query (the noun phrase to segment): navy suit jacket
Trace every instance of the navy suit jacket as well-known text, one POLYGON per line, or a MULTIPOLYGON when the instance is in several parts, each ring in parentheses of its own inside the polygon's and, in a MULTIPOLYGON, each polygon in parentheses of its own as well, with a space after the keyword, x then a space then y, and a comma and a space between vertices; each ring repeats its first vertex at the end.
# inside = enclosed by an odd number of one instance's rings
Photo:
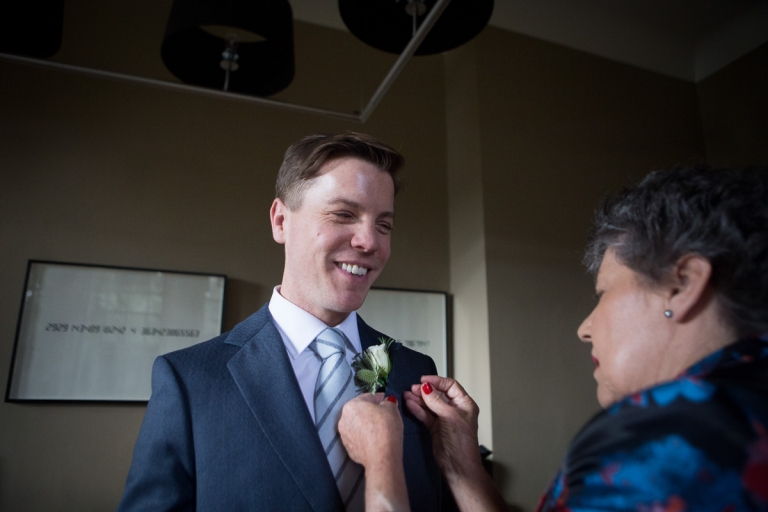
MULTIPOLYGON (((286 511, 344 511, 343 505, 318 435, 302 395, 280 335, 266 305, 230 331, 206 342, 156 358, 152 374, 152 393, 134 451, 133 459, 119 511, 159 511, 182 510, 216 511, 263 510, 286 511)), ((404 467, 413 511, 436 511, 441 509, 444 484, 433 457, 430 435, 419 421, 404 414, 404 467)), ((390 350, 392 369, 385 394, 397 396, 402 411, 402 394, 423 375, 437 373, 431 358, 394 343, 390 350)), ((381 335, 359 319, 359 332, 363 350, 376 343, 381 335)))

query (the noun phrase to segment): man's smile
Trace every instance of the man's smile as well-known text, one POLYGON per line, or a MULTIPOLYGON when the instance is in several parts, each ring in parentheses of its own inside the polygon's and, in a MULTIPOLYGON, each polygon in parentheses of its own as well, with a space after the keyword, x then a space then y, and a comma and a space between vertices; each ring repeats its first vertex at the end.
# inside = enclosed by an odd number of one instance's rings
POLYGON ((345 271, 352 274, 362 276, 366 275, 370 269, 357 264, 347 263, 336 263, 340 268, 345 271))

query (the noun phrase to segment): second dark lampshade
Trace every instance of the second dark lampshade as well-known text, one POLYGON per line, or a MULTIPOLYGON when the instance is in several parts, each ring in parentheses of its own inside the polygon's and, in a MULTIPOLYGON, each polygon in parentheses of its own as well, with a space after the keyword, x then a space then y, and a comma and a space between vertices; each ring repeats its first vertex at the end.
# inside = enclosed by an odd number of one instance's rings
MULTIPOLYGON (((416 27, 420 24, 437 2, 436 0, 338 0, 339 8, 342 19, 350 32, 367 44, 384 51, 400 54, 404 49, 414 34, 414 12, 416 16, 416 27)), ((414 54, 419 55, 427 55, 443 52, 457 47, 467 42, 477 35, 487 24, 493 11, 494 0, 452 0, 414 54)))

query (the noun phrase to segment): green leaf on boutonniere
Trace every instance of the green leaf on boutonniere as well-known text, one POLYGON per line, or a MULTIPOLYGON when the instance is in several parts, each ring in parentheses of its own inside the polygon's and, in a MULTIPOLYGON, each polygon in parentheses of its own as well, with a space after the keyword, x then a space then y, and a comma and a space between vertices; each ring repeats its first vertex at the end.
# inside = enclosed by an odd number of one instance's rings
POLYGON ((361 369, 356 373, 356 377, 360 380, 369 385, 374 384, 378 379, 378 375, 375 371, 366 369, 361 369))
POLYGON ((389 356, 389 348, 395 341, 394 339, 381 337, 379 340, 380 344, 369 347, 362 353, 356 355, 352 363, 352 367, 355 372, 355 382, 359 392, 365 392, 376 393, 377 389, 382 389, 386 387, 387 381, 392 368, 389 356))

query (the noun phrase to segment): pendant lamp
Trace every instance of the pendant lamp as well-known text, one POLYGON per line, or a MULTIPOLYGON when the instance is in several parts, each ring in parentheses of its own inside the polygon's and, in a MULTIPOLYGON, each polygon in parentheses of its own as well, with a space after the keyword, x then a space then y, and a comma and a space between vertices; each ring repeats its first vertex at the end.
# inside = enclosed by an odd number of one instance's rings
MULTIPOLYGON (((342 19, 352 34, 367 44, 384 51, 398 54, 402 52, 426 16, 438 0, 339 0, 338 4, 342 19)), ((447 51, 466 43, 478 34, 487 24, 493 11, 494 0, 451 0, 442 14, 414 54, 419 55, 427 55, 447 51)))
POLYGON ((15 2, 5 2, 0 17, 0 52, 40 58, 52 57, 61 47, 62 39, 64 0, 27 0, 15 2))
POLYGON ((174 0, 163 41, 161 53, 162 59, 168 70, 185 83, 211 88, 259 96, 267 96, 283 90, 290 84, 294 75, 293 22, 291 6, 287 0, 174 0))

